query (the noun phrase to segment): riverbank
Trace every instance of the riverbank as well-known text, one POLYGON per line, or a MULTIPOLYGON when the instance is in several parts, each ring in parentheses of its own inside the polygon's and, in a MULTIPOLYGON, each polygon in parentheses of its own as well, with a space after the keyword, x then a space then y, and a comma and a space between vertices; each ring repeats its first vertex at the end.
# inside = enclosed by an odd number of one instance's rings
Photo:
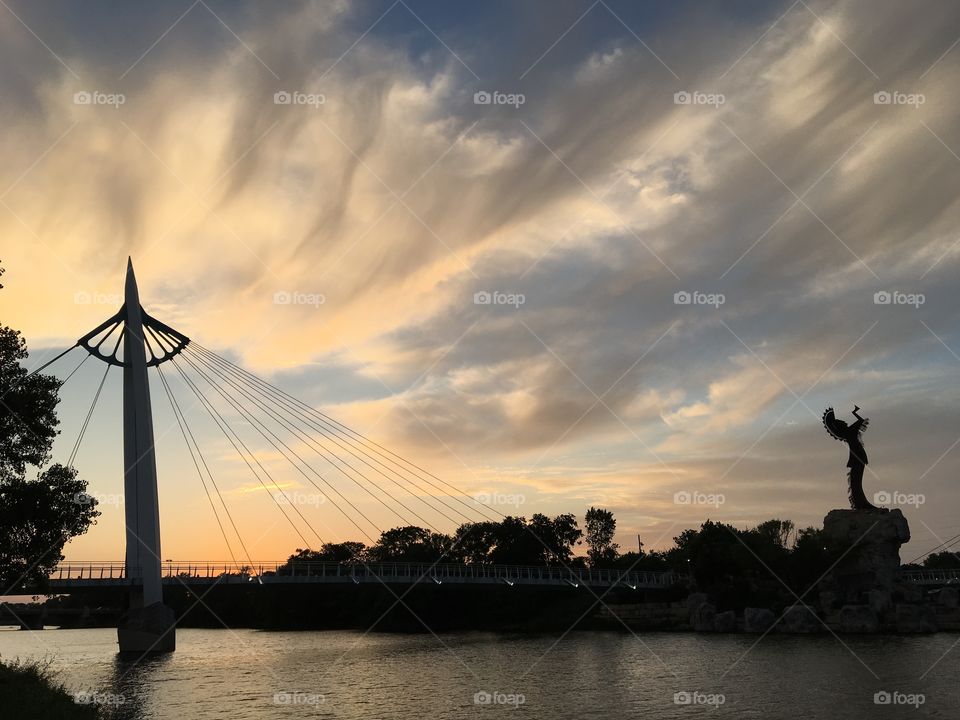
POLYGON ((17 661, 7 662, 0 660, 0 705, 4 718, 28 718, 32 720, 97 720, 101 716, 96 706, 77 704, 73 695, 67 692, 55 679, 47 664, 42 661, 21 662, 17 661))

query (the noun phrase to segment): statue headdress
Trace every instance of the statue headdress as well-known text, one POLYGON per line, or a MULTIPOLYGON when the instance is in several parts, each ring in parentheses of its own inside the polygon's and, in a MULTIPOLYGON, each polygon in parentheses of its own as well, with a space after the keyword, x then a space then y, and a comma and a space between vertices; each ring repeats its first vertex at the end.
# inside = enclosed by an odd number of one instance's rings
POLYGON ((838 423, 842 423, 842 421, 838 421, 835 416, 834 410, 832 407, 828 407, 824 412, 822 416, 822 422, 829 435, 836 440, 845 441, 838 423))

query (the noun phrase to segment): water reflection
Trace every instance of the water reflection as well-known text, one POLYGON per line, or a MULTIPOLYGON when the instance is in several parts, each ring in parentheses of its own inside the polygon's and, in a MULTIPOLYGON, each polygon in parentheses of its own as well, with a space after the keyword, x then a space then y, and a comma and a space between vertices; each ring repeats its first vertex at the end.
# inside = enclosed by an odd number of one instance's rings
POLYGON ((59 679, 72 691, 86 690, 125 698, 111 715, 122 720, 248 720, 304 718, 431 720, 457 720, 490 716, 585 720, 640 717, 686 720, 694 715, 717 717, 757 720, 809 717, 842 720, 956 717, 960 701, 960 647, 954 634, 915 637, 850 636, 846 638, 777 636, 758 637, 655 633, 630 634, 573 632, 564 636, 470 633, 439 636, 345 632, 274 632, 183 629, 175 653, 132 662, 116 655, 116 632, 104 628, 33 633, 0 631, 0 654, 6 659, 51 656, 59 679), (919 708, 878 704, 876 696, 922 694, 924 702, 919 708), (723 704, 709 705, 709 699, 723 696, 723 704))
POLYGON ((111 694, 122 701, 115 705, 111 717, 117 720, 140 720, 146 716, 145 708, 156 701, 154 697, 158 689, 157 679, 163 676, 173 660, 173 656, 169 654, 134 657, 118 653, 114 659, 109 684, 111 694))

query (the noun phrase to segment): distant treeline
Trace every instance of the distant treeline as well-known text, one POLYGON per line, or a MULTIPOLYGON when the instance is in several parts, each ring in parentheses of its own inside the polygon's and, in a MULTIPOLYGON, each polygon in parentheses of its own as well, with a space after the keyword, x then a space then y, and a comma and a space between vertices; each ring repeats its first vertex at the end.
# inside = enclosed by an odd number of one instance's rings
MULTIPOLYGON (((575 515, 506 517, 502 520, 463 524, 451 535, 415 526, 398 527, 383 532, 376 544, 368 546, 361 542, 325 543, 319 550, 297 549, 280 572, 289 571, 291 563, 308 561, 349 562, 432 562, 483 564, 541 565, 682 572, 693 576, 699 587, 757 586, 768 583, 774 575, 793 588, 805 589, 820 576, 846 548, 831 546, 821 529, 811 527, 797 530, 791 520, 771 519, 747 529, 708 520, 697 529, 686 529, 674 538, 672 548, 656 551, 622 552, 613 540, 617 523, 612 511, 590 507, 585 516, 585 529, 580 528, 575 515), (586 555, 575 555, 576 547, 586 545, 586 555)), ((960 560, 952 553, 936 553, 925 558, 925 567, 960 567, 960 560)))
POLYGON ((812 528, 795 531, 792 521, 773 519, 746 530, 708 520, 698 529, 688 529, 677 535, 670 549, 649 552, 639 551, 622 552, 614 540, 616 521, 612 511, 591 507, 585 515, 585 528, 581 529, 574 514, 562 514, 552 518, 537 513, 530 518, 507 516, 503 520, 462 524, 452 535, 414 526, 398 527, 385 531, 373 546, 354 541, 324 544, 319 550, 299 549, 288 558, 288 563, 309 561, 356 562, 432 562, 527 565, 563 565, 573 567, 614 568, 692 573, 707 582, 727 574, 742 575, 759 566, 761 561, 777 567, 791 566, 795 573, 806 575, 807 569, 819 568, 829 554, 820 530, 812 528), (586 545, 586 555, 575 555, 575 548, 586 545))

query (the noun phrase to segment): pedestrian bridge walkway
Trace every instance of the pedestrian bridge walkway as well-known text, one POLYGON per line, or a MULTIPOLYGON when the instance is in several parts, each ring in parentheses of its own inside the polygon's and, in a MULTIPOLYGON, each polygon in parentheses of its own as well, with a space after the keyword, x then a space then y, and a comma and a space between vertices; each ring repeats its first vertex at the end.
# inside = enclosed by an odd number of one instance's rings
MULTIPOLYGON (((455 563, 350 563, 307 561, 289 563, 273 561, 241 566, 221 561, 185 561, 162 563, 162 581, 165 585, 208 586, 212 584, 238 584, 253 583, 283 585, 315 583, 380 583, 413 584, 422 582, 436 584, 481 584, 607 587, 618 586, 633 589, 663 589, 685 581, 683 577, 671 572, 659 572, 536 566, 460 564, 455 563)), ((135 585, 141 583, 135 572, 128 577, 124 562, 62 562, 50 576, 50 589, 62 592, 76 589, 135 585)))

